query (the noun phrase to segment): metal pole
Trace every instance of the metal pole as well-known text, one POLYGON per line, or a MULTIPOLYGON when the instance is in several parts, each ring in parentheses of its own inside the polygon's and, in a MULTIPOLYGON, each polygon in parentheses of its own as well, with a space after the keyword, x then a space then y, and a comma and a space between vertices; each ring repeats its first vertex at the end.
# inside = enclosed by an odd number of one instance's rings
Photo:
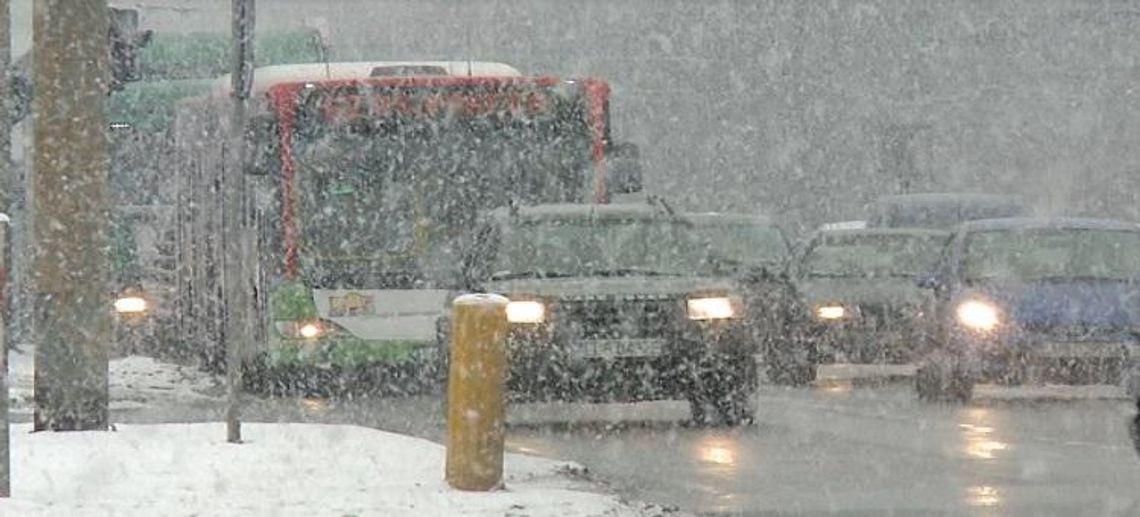
MULTIPOLYGON (((10 321, 9 302, 13 293, 10 254, 10 229, 8 216, 0 214, 0 229, 3 233, 0 239, 0 396, 0 461, 0 498, 10 497, 10 459, 8 367, 8 349, 11 336, 9 329, 10 321)), ((10 17, 8 0, 0 0, 0 128, 4 129, 0 137, 0 201, 0 211, 12 214, 15 182, 10 161, 11 124, 9 118, 9 85, 8 69, 10 61, 10 17)))
POLYGON ((242 385, 242 367, 248 342, 252 337, 252 296, 252 265, 248 263, 250 234, 249 199, 245 174, 245 149, 246 108, 252 84, 253 68, 253 38, 255 7, 255 0, 232 0, 232 25, 233 65, 231 79, 233 106, 229 127, 229 152, 222 180, 223 212, 223 289, 226 309, 223 330, 226 347, 227 413, 227 442, 241 443, 240 404, 242 385))
POLYGON ((448 437, 446 455, 445 477, 451 487, 462 490, 485 491, 497 488, 502 484, 504 445, 506 343, 509 326, 506 314, 508 300, 502 296, 483 294, 462 295, 454 301, 449 364, 447 422, 448 437))
POLYGON ((108 359, 112 320, 111 297, 107 289, 109 272, 108 196, 109 170, 109 130, 105 109, 109 80, 109 19, 106 0, 36 0, 34 6, 34 55, 35 65, 33 203, 35 298, 33 302, 36 335, 34 430, 106 430, 108 425, 108 359))
MULTIPOLYGON (((9 302, 12 293, 11 270, 10 222, 7 215, 0 214, 0 395, 0 430, 0 498, 10 497, 10 481, 11 475, 10 454, 8 377, 8 341, 10 337, 9 329, 10 319, 9 302)), ((0 7, 6 7, 6 0, 0 0, 4 5, 0 7)))

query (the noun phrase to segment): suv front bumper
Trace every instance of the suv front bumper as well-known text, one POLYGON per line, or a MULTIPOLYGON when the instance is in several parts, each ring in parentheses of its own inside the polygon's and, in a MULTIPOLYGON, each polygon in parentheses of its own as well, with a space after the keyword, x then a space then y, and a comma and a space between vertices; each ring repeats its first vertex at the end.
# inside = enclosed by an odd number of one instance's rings
POLYGON ((700 379, 721 376, 724 383, 744 383, 754 387, 756 378, 754 355, 756 347, 745 325, 694 326, 690 328, 658 338, 641 338, 658 342, 657 353, 650 355, 611 355, 597 354, 599 340, 577 339, 562 335, 514 330, 509 345, 508 391, 513 399, 522 401, 545 400, 574 400, 598 402, 612 401, 616 402, 683 398, 700 379))
POLYGON ((1067 384, 1075 385, 1104 384, 1121 386, 1133 396, 1140 396, 1140 342, 1128 336, 1099 337, 1095 339, 1077 339, 1041 334, 1024 334, 1016 336, 993 339, 968 338, 956 340, 956 348, 969 373, 980 382, 995 382, 1013 384, 1036 383, 1067 384))

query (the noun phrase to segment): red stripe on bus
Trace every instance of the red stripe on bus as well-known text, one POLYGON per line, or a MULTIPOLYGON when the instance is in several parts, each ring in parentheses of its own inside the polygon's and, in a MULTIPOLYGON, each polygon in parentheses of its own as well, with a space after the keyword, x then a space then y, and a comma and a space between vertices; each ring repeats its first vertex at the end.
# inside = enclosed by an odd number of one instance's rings
POLYGON ((277 84, 269 89, 270 95, 275 95, 275 91, 289 90, 294 92, 308 85, 316 85, 322 88, 353 87, 367 86, 372 87, 407 88, 423 88, 468 86, 489 87, 516 86, 528 86, 551 87, 559 84, 559 78, 552 76, 524 77, 477 77, 455 76, 441 76, 437 77, 398 77, 335 79, 326 79, 277 84))
POLYGON ((283 240, 285 255, 284 271, 286 279, 293 280, 297 278, 299 269, 296 212, 295 171, 295 164, 292 145, 297 109, 297 96, 301 87, 294 86, 286 88, 275 88, 270 91, 270 98, 279 119, 279 144, 281 155, 281 166, 282 184, 281 191, 283 240))
POLYGON ((608 203, 609 198, 605 183, 605 169, 606 123, 605 116, 606 104, 609 94, 609 85, 604 81, 593 79, 587 79, 582 82, 587 106, 587 113, 588 121, 592 131, 592 146, 591 151, 595 166, 595 182, 594 187, 596 203, 608 203))
MULTIPOLYGON (((279 141, 281 153, 282 195, 282 219, 285 254, 285 277, 292 280, 296 278, 299 270, 296 207, 295 164, 292 146, 300 91, 311 85, 327 88, 361 86, 403 88, 422 88, 468 86, 494 87, 528 85, 543 87, 551 87, 559 84, 559 78, 552 76, 526 77, 476 77, 448 76, 444 77, 417 77, 320 80, 278 84, 268 89, 267 94, 279 119, 279 141)), ((595 165, 595 201, 599 203, 609 202, 605 184, 605 111, 610 87, 605 81, 594 79, 581 81, 587 104, 587 114, 593 135, 591 152, 595 165)))

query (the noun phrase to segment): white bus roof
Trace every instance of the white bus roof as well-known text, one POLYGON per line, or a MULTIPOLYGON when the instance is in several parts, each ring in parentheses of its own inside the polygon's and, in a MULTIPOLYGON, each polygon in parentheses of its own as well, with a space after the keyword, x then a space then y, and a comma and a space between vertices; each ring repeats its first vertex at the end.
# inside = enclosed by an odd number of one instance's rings
MULTIPOLYGON (((373 76, 373 71, 378 68, 435 69, 443 71, 449 76, 506 77, 514 77, 523 75, 511 65, 493 62, 443 61, 365 61, 356 62, 312 63, 259 67, 254 70, 254 83, 251 89, 252 94, 262 94, 277 84, 312 81, 358 79, 365 79, 373 76)), ((219 78, 215 92, 228 96, 231 86, 230 73, 219 78)), ((399 77, 406 77, 420 75, 413 73, 400 73, 399 77)), ((440 75, 436 73, 423 75, 440 75)))

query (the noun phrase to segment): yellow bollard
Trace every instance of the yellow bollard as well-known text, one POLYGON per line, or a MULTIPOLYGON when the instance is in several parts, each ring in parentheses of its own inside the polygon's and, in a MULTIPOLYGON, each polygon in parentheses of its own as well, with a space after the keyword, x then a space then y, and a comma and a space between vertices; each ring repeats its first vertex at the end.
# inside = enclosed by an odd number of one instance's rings
POLYGON ((504 451, 506 344, 509 327, 506 315, 507 298, 501 296, 485 294, 462 295, 453 302, 453 311, 448 388, 448 432, 446 469, 446 480, 451 487, 462 490, 485 491, 501 487, 504 451))

